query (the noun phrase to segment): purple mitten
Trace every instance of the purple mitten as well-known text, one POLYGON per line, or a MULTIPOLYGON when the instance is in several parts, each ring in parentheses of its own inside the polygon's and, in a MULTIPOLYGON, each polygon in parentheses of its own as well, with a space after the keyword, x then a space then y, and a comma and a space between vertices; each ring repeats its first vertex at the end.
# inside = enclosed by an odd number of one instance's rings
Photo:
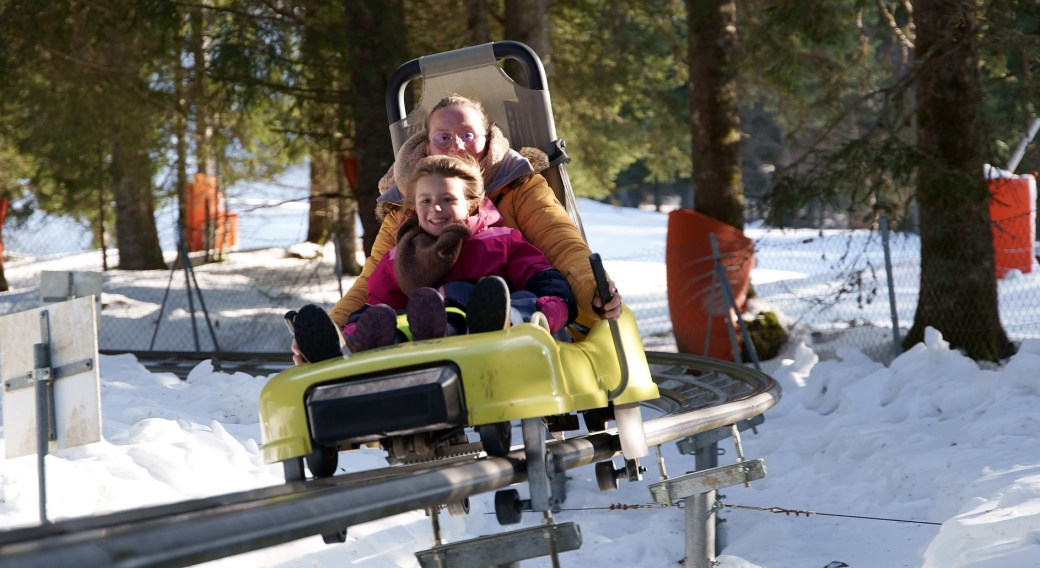
POLYGON ((544 296, 537 299, 536 304, 536 308, 545 315, 550 327, 551 332, 554 334, 562 328, 567 322, 568 310, 564 301, 560 298, 553 296, 544 296))

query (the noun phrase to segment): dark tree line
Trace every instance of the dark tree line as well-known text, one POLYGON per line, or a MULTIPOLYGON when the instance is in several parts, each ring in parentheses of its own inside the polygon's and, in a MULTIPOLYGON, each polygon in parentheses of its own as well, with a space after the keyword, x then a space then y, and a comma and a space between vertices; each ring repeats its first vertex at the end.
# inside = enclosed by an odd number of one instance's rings
POLYGON ((798 218, 812 202, 848 211, 849 218, 868 225, 879 210, 898 218, 919 207, 922 243, 921 303, 909 341, 917 341, 928 324, 977 358, 995 359, 1009 350, 997 313, 986 187, 980 176, 983 162, 1001 162, 1035 112, 1039 5, 1025 1, 907 0, 629 0, 308 0, 228 2, 168 0, 0 0, 0 198, 14 198, 16 217, 31 209, 74 216, 97 228, 113 228, 121 269, 163 268, 154 221, 155 207, 169 199, 181 200, 195 172, 217 175, 221 185, 271 176, 306 158, 310 160, 311 241, 339 235, 345 267, 356 273, 354 217, 360 215, 366 252, 379 228, 373 212, 378 180, 393 161, 383 101, 387 79, 398 65, 417 56, 500 39, 517 39, 536 49, 547 67, 559 132, 568 140, 572 178, 579 194, 600 197, 615 190, 622 171, 627 185, 693 183, 697 210, 740 228, 744 221, 745 180, 756 180, 756 204, 777 224, 798 218), (350 180, 343 163, 356 164, 356 182, 350 180))

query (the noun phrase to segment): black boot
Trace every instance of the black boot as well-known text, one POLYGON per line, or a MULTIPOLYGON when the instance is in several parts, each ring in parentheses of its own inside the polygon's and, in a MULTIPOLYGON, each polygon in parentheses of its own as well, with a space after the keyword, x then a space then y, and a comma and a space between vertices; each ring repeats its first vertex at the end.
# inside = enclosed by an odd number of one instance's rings
POLYGON ((297 344, 303 357, 309 362, 314 363, 342 356, 342 337, 336 325, 323 309, 313 304, 308 304, 301 308, 292 318, 292 326, 297 344))
POLYGON ((469 333, 476 333, 505 330, 509 325, 510 319, 510 292, 505 280, 497 276, 488 276, 481 279, 474 288, 469 297, 465 310, 467 318, 469 333))

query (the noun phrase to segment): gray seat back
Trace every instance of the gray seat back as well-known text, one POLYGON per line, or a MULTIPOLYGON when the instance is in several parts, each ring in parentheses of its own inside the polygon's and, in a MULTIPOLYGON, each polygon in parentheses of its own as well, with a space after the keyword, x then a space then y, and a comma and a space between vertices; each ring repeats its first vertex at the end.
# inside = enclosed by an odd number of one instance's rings
POLYGON ((512 148, 517 149, 527 146, 545 150, 557 139, 548 90, 533 90, 515 83, 503 71, 495 57, 491 43, 419 58, 422 81, 422 92, 418 104, 402 119, 390 125, 395 155, 405 140, 420 130, 431 109, 443 98, 455 94, 480 101, 484 107, 490 120, 499 126, 509 140, 512 148))
MULTIPOLYGON (((548 88, 528 88, 518 84, 508 77, 499 65, 495 52, 497 44, 504 51, 522 55, 531 61, 523 61, 532 85, 545 85, 545 75, 540 61, 530 48, 516 42, 498 42, 485 44, 418 58, 419 74, 424 82, 418 104, 402 118, 389 124, 395 155, 408 138, 421 130, 430 110, 443 98, 455 94, 480 101, 490 121, 498 125, 510 142, 511 148, 535 147, 552 156, 554 143, 557 138, 548 88)), ((541 173, 584 237, 584 232, 565 166, 561 163, 541 173)), ((415 76, 414 61, 401 66, 391 79, 387 95, 389 116, 404 115, 403 96, 409 79, 415 76)))

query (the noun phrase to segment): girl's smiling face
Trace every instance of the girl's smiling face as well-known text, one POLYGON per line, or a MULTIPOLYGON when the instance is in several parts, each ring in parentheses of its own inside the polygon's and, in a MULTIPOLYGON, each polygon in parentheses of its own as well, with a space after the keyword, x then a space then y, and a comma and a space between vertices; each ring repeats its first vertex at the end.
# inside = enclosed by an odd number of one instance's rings
POLYGON ((420 226, 426 232, 434 236, 441 236, 444 227, 448 223, 464 221, 470 214, 470 203, 464 198, 465 182, 458 178, 447 178, 436 175, 429 175, 421 178, 416 182, 415 191, 415 209, 420 226))

